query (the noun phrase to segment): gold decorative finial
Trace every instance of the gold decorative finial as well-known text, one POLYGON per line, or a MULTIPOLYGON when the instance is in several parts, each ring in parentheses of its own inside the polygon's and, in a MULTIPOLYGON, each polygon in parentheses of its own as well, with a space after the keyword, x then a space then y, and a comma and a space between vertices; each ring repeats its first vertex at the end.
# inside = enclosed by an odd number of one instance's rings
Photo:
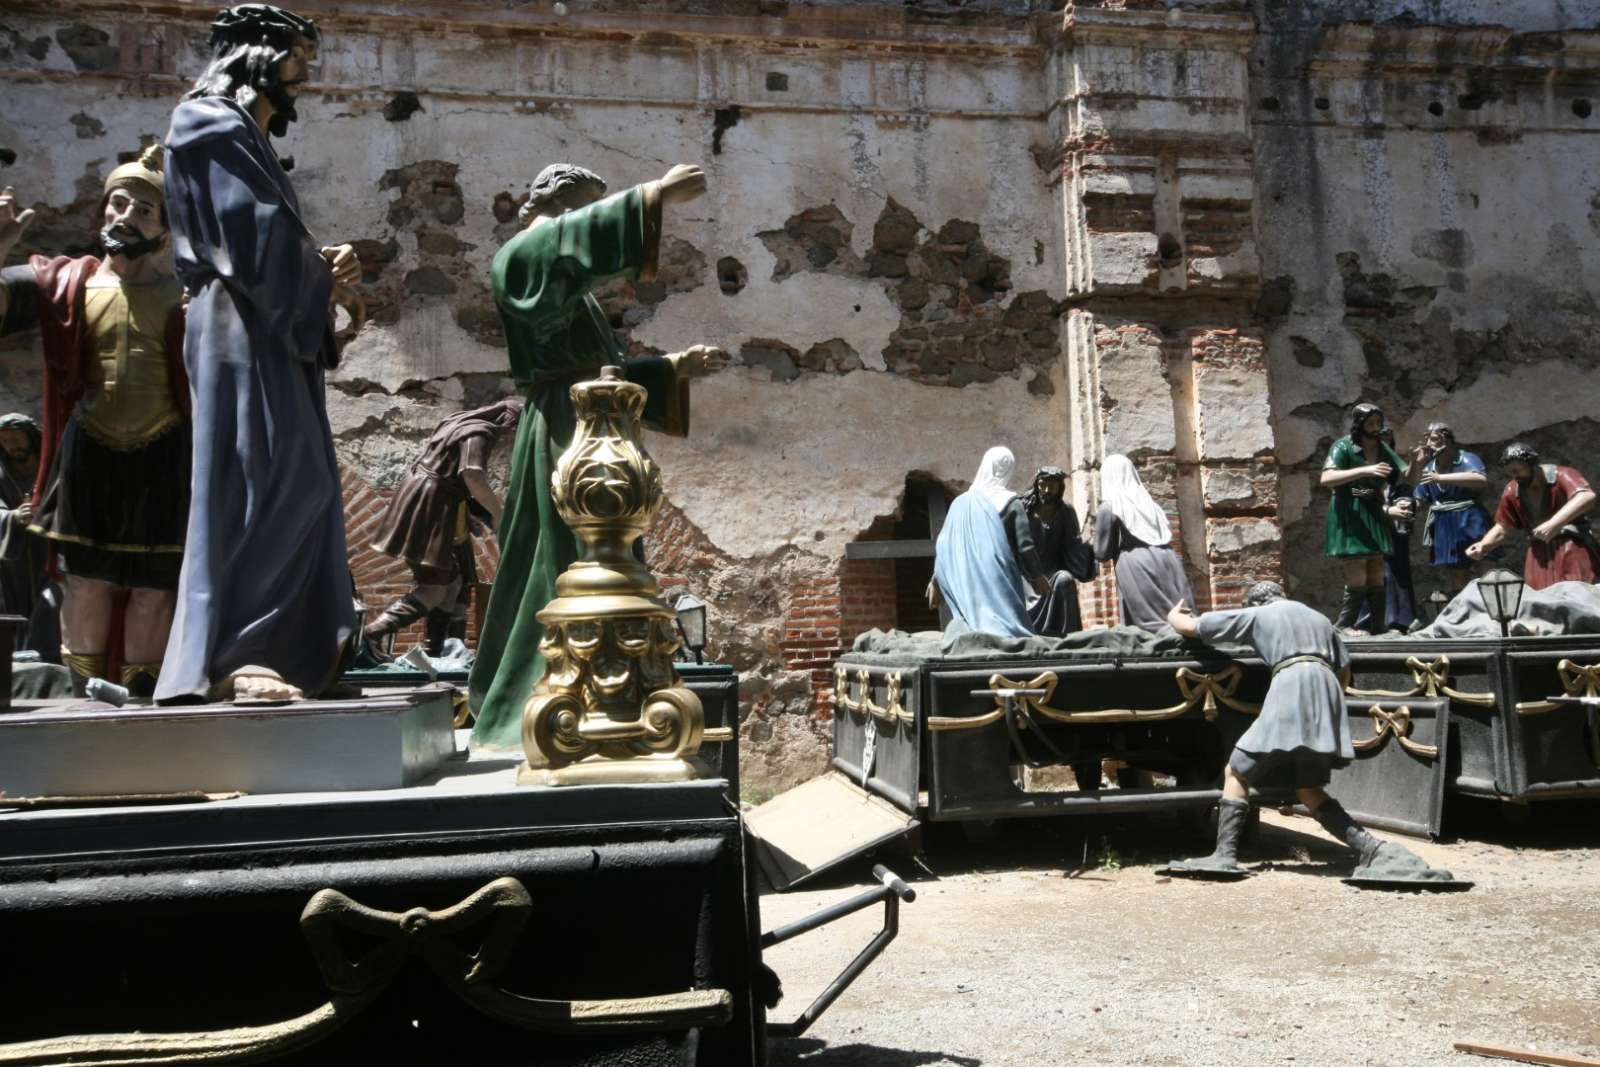
POLYGON ((522 732, 526 762, 518 781, 555 785, 579 783, 669 781, 698 777, 701 769, 690 761, 703 741, 704 715, 700 700, 680 682, 672 658, 680 643, 673 613, 660 598, 660 588, 646 566, 635 557, 632 548, 662 501, 661 473, 642 445, 639 423, 648 393, 642 386, 625 381, 617 367, 606 366, 597 379, 571 387, 578 425, 552 476, 553 505, 580 542, 579 559, 556 580, 556 598, 537 615, 545 629, 540 648, 547 670, 524 707, 522 732))

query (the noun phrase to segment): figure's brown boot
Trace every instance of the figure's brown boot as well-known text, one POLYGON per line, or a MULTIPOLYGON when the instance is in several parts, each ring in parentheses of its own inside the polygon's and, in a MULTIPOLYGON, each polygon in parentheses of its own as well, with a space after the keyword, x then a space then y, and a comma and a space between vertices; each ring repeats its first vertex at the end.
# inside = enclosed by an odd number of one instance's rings
POLYGON ((1356 631, 1356 622, 1365 594, 1365 589, 1346 585, 1343 590, 1339 613, 1334 623, 1335 628, 1344 636, 1356 631))
POLYGON ((427 613, 425 640, 425 650, 430 657, 436 658, 442 655, 445 642, 449 635, 452 619, 451 613, 444 609, 435 609, 427 613))
POLYGON ((1386 610, 1387 606, 1386 586, 1382 585, 1368 587, 1365 592, 1365 600, 1369 616, 1367 631, 1373 635, 1380 636, 1387 632, 1386 610))
POLYGON ((370 651, 377 659, 385 661, 393 658, 391 648, 392 638, 395 633, 428 614, 428 607, 409 593, 387 606, 379 617, 363 629, 363 637, 370 651))
POLYGON ((1354 820, 1337 800, 1330 797, 1319 806, 1313 817, 1326 832, 1358 853, 1360 866, 1368 865, 1379 850, 1380 842, 1358 824, 1354 820))

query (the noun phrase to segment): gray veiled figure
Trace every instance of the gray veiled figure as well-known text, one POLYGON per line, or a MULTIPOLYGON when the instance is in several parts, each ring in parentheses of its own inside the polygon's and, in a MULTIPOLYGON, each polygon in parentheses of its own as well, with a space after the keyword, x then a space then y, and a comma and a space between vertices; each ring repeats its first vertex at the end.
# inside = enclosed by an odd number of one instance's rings
POLYGON ((1145 488, 1130 460, 1122 455, 1108 455, 1103 462, 1101 473, 1101 504, 1094 523, 1094 556, 1101 561, 1114 561, 1123 623, 1157 633, 1167 627, 1167 612, 1180 601, 1194 607, 1194 596, 1179 555, 1170 547, 1171 531, 1165 514, 1145 488))
POLYGON ((179 104, 168 137, 167 198, 178 273, 190 297, 184 359, 193 389, 193 489, 177 611, 156 695, 158 700, 196 699, 246 665, 266 666, 312 696, 336 677, 342 646, 356 626, 347 556, 340 481, 324 399, 323 371, 337 359, 328 311, 333 278, 300 214, 297 198, 267 138, 244 108, 230 98, 204 97, 179 104))

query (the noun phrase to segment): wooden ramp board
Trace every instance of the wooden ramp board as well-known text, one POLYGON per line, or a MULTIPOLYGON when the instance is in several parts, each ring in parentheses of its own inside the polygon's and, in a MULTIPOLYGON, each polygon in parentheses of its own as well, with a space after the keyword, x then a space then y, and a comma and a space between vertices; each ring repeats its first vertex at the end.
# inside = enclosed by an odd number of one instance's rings
POLYGON ((827 869, 916 828, 919 820, 882 799, 869 794, 837 772, 831 772, 767 801, 746 815, 745 824, 756 841, 757 860, 775 889, 786 890, 827 869))

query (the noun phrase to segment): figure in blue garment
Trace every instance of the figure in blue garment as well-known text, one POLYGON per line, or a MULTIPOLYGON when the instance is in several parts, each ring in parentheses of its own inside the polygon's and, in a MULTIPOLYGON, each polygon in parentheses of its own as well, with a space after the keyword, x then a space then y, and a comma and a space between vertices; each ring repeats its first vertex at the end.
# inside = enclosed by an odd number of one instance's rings
POLYGON ((1441 569, 1450 595, 1458 594, 1472 578, 1473 562, 1465 550, 1486 535, 1491 524, 1487 511, 1479 501, 1479 495, 1488 483, 1485 464, 1477 454, 1461 449, 1449 424, 1437 421, 1428 425, 1423 443, 1414 454, 1413 464, 1421 463, 1421 474, 1413 479, 1416 483, 1414 494, 1417 504, 1428 508, 1422 543, 1429 549, 1429 563, 1441 569))
POLYGON ((1017 524, 1004 521, 1008 508, 1022 514, 1021 528, 1026 529, 1026 514, 1008 483, 1016 467, 1012 452, 1003 446, 987 450, 971 487, 952 502, 935 545, 935 585, 952 615, 952 627, 958 623, 970 630, 1009 637, 1024 637, 1030 634, 1023 575, 1018 562, 1019 547, 1013 543, 1017 524))
POLYGON ((341 489, 324 396, 324 372, 338 359, 329 304, 336 286, 359 281, 361 267, 351 247, 318 248, 268 135, 281 136, 296 117, 295 101, 313 60, 319 35, 310 21, 266 4, 244 4, 220 12, 211 29, 212 61, 174 113, 168 139, 167 198, 177 271, 190 298, 184 354, 193 396, 193 457, 191 506, 174 624, 155 697, 164 703, 223 698, 284 699, 321 693, 336 681, 343 648, 355 629, 353 586, 347 560, 341 489))

